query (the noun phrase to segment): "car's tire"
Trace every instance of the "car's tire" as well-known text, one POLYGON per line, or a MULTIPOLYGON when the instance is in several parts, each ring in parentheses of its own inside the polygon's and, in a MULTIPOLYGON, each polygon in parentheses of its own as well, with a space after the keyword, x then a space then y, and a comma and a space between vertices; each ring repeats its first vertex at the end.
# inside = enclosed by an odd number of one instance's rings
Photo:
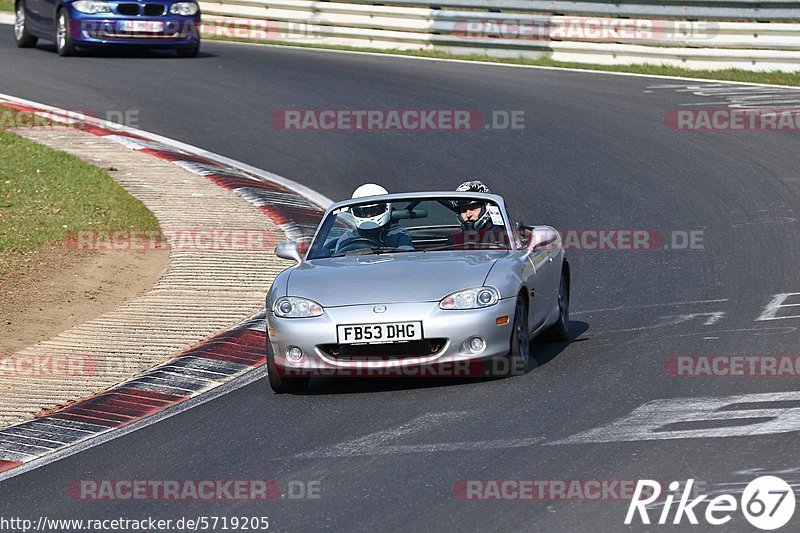
POLYGON ((528 306, 525 301, 523 294, 520 294, 517 299, 512 327, 509 351, 506 358, 507 368, 502 368, 500 374, 505 376, 509 376, 525 374, 528 370, 533 360, 530 351, 530 337, 528 325, 528 306))
POLYGON ((199 46, 195 46, 188 48, 176 48, 176 52, 179 58, 194 58, 198 56, 199 52, 199 46))
POLYGON ((74 55, 76 51, 70 31, 70 19, 66 9, 62 9, 57 13, 55 36, 56 49, 59 55, 63 57, 74 55))
POLYGON ((543 338, 548 341, 561 342, 569 340, 569 308, 570 292, 568 275, 566 271, 562 271, 557 302, 559 313, 558 320, 543 333, 543 338))
POLYGON ((298 393, 304 391, 307 387, 310 380, 310 376, 282 376, 276 364, 275 364, 270 342, 267 339, 267 351, 266 355, 267 361, 268 380, 271 388, 276 394, 291 393, 298 393))
POLYGON ((25 10, 24 1, 21 0, 16 3, 15 9, 14 38, 16 46, 22 48, 30 48, 35 46, 39 39, 28 32, 27 21, 27 16, 25 10))

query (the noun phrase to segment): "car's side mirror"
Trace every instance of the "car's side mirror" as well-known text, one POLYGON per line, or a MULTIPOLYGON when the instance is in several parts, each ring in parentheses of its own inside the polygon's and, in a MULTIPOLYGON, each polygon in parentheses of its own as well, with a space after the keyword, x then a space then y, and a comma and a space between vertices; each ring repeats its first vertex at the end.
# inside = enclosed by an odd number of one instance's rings
POLYGON ((279 258, 296 261, 298 263, 303 262, 298 248, 296 242, 286 242, 278 245, 275 249, 275 253, 279 258))
POLYGON ((529 251, 540 251, 546 248, 556 245, 559 238, 558 232, 553 228, 546 226, 530 227, 532 233, 528 248, 529 251))

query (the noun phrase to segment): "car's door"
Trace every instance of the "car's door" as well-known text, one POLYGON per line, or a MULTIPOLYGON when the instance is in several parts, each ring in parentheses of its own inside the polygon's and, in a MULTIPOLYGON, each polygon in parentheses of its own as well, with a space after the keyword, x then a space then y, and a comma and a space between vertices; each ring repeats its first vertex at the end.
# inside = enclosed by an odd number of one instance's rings
POLYGON ((532 327, 537 328, 543 324, 556 305, 560 280, 560 264, 557 260, 561 243, 560 236, 556 230, 549 226, 533 226, 531 233, 531 239, 528 244, 531 260, 536 269, 536 293, 533 299, 531 309, 536 308, 532 313, 537 319, 536 324, 532 327))
POLYGON ((540 252, 543 250, 535 250, 531 248, 534 235, 532 228, 522 223, 517 223, 512 217, 508 204, 506 204, 506 214, 514 243, 512 244, 516 249, 515 254, 520 264, 519 266, 523 282, 528 289, 527 293, 528 301, 528 323, 529 331, 533 332, 541 325, 546 318, 544 311, 545 307, 541 303, 538 297, 541 291, 540 286, 542 282, 539 272, 546 257, 540 252))

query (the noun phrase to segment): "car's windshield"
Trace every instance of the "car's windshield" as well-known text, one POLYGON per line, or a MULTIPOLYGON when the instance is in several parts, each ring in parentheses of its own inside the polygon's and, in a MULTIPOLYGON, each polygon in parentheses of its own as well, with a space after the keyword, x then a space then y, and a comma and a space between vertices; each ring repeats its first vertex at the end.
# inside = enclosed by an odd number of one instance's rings
POLYGON ((309 251, 308 259, 315 259, 340 256, 417 251, 436 252, 460 250, 506 250, 510 248, 506 221, 500 208, 496 203, 482 199, 441 197, 420 199, 402 199, 387 203, 366 202, 333 211, 324 219, 309 251))

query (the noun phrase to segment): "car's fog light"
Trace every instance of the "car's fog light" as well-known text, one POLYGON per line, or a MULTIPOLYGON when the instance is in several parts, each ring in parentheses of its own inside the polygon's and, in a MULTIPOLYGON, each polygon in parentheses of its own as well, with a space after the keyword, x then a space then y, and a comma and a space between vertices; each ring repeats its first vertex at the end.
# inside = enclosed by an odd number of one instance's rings
POLYGON ((303 359, 304 355, 302 351, 299 347, 293 346, 289 346, 286 350, 286 358, 289 362, 294 363, 299 363, 303 359))
POLYGON ((468 342, 468 348, 474 353, 478 353, 484 350, 485 346, 485 341, 480 337, 472 337, 468 342))

